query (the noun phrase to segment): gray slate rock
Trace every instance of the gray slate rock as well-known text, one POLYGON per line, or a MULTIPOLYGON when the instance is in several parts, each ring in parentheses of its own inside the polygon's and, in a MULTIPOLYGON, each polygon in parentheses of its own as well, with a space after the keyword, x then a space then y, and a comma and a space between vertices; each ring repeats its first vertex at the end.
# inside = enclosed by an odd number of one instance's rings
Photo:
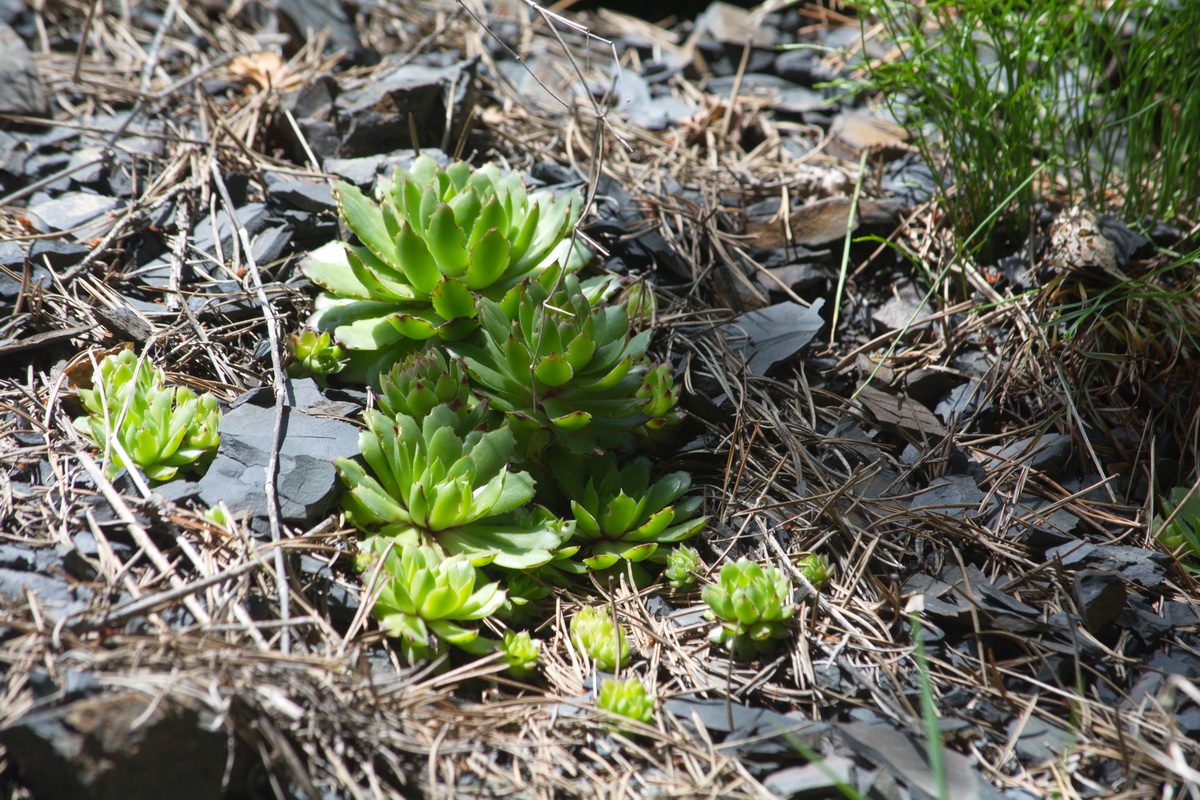
MULTIPOLYGON (((30 219, 38 230, 43 232, 62 231, 78 228, 95 221, 117 207, 120 203, 117 199, 87 192, 75 191, 62 194, 52 199, 37 203, 28 209, 30 219)), ((77 237, 81 240, 91 238, 90 231, 80 231, 77 237)))
POLYGON ((197 800, 221 796, 230 739, 228 732, 214 726, 194 709, 168 699, 162 701, 147 694, 130 692, 123 694, 86 698, 58 708, 29 715, 0 730, 0 740, 26 785, 36 797, 81 798, 108 800, 161 797, 164 787, 169 787, 173 800, 197 800))
POLYGON ((22 38, 7 24, 0 22, 0 113, 23 115, 43 116, 48 113, 45 91, 32 55, 22 38))
MULTIPOLYGON (((358 454, 358 428, 338 420, 312 416, 299 407, 286 405, 279 461, 277 488, 281 519, 287 524, 308 525, 316 521, 332 505, 340 485, 331 460, 341 457, 351 458, 358 454)), ((233 512, 248 511, 252 516, 265 517, 267 513, 265 489, 267 467, 273 442, 275 409, 247 402, 233 408, 223 416, 220 430, 221 442, 218 454, 204 476, 197 483, 195 491, 201 502, 213 507, 223 500, 233 512)), ((293 384, 302 388, 306 381, 297 381, 293 384)), ((302 389, 292 391, 303 398, 302 389)))

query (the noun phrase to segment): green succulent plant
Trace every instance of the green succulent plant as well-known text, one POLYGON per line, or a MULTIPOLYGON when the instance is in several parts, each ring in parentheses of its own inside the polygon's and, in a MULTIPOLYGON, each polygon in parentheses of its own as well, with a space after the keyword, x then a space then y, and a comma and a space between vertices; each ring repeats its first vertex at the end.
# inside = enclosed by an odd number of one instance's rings
POLYGON ((819 591, 825 587, 832 577, 833 571, 830 560, 826 556, 817 554, 808 554, 798 562, 797 568, 804 577, 812 584, 814 589, 819 591))
POLYGON ((464 553, 478 564, 492 563, 508 568, 523 569, 546 563, 570 534, 573 524, 562 522, 543 509, 521 509, 534 495, 534 480, 525 472, 510 472, 507 467, 515 444, 507 426, 489 432, 471 431, 461 438, 456 429, 461 418, 446 404, 433 407, 421 423, 406 414, 390 418, 378 412, 369 412, 358 444, 367 468, 348 458, 334 461, 348 492, 342 500, 348 520, 361 530, 413 544, 436 543, 450 553, 464 553))
POLYGON ((550 460, 552 470, 570 502, 571 511, 576 523, 573 541, 582 544, 583 563, 595 570, 607 569, 621 559, 640 562, 654 555, 659 546, 679 542, 693 535, 704 527, 708 518, 694 516, 702 501, 699 497, 678 500, 690 487, 691 481, 686 472, 671 473, 651 483, 651 461, 644 457, 635 458, 622 468, 613 453, 606 453, 601 457, 589 460, 593 466, 581 470, 579 460, 557 455, 550 460))
POLYGON ((174 478, 180 468, 191 468, 218 448, 221 413, 215 397, 207 393, 199 395, 187 387, 166 386, 163 372, 147 361, 139 359, 130 349, 101 359, 94 371, 91 388, 78 388, 77 395, 89 413, 72 421, 74 427, 105 452, 106 473, 110 478, 123 467, 139 467, 151 480, 164 481, 174 478))
POLYGON ((487 402, 475 399, 470 391, 465 367, 460 359, 447 359, 436 349, 411 354, 382 376, 377 400, 381 411, 390 417, 406 415, 422 421, 436 406, 447 406, 459 417, 455 429, 461 436, 484 425, 487 420, 487 402))
POLYGON ((628 663, 631 651, 625 632, 619 624, 614 621, 607 607, 584 606, 577 611, 570 623, 570 638, 577 650, 591 659, 598 670, 605 672, 614 672, 628 663))
POLYGON ((374 202, 349 183, 335 183, 334 192, 342 218, 360 244, 333 242, 311 253, 300 266, 305 276, 325 290, 317 298, 309 326, 332 333, 337 343, 352 353, 354 374, 367 377, 393 356, 399 343, 436 337, 448 341, 458 340, 476 328, 476 295, 497 299, 522 280, 557 262, 571 269, 582 265, 591 254, 567 237, 580 217, 583 202, 577 191, 557 198, 549 191, 528 192, 517 173, 502 174, 493 164, 476 170, 462 161, 443 169, 429 156, 419 156, 408 169, 397 169, 392 179, 379 181, 374 202))
POLYGON ((499 649, 504 661, 508 663, 507 672, 514 678, 523 679, 533 672, 539 664, 540 658, 541 641, 532 639, 528 632, 521 632, 505 631, 499 649))
POLYGON ((785 637, 788 633, 787 621, 793 616, 795 608, 791 600, 792 582, 774 565, 763 566, 743 558, 722 567, 717 583, 706 585, 701 596, 710 609, 706 616, 719 622, 709 634, 711 640, 736 650, 743 658, 773 652, 776 639, 785 637))
POLYGON ((305 329, 298 334, 290 335, 288 342, 288 348, 294 360, 287 369, 292 377, 302 377, 311 376, 319 378, 340 372, 347 364, 345 352, 332 341, 328 332, 318 333, 310 329, 305 329))
POLYGON ((681 388, 670 363, 661 363, 648 367, 642 387, 636 393, 637 397, 646 399, 646 403, 641 410, 647 419, 643 427, 647 438, 653 441, 663 441, 669 437, 673 428, 681 423, 687 415, 678 406, 681 388))
POLYGON ((430 659, 443 652, 446 642, 480 654, 491 647, 474 646, 479 632, 460 623, 482 619, 493 614, 504 601, 505 593, 498 583, 484 583, 482 574, 464 555, 447 556, 435 547, 415 545, 397 545, 380 537, 373 537, 364 542, 358 566, 368 577, 367 594, 376 598, 371 612, 388 635, 400 639, 402 655, 411 663, 430 659), (383 559, 382 568, 378 570, 378 559, 383 559))
POLYGON ((605 679, 601 681, 597 699, 597 708, 607 713, 618 722, 622 719, 628 719, 647 724, 652 723, 656 704, 639 678, 632 677, 625 679, 605 679))
POLYGON ((667 555, 666 567, 663 574, 672 589, 682 589, 692 585, 696 582, 695 574, 700 572, 704 567, 697 550, 689 546, 681 545, 670 550, 667 555))
POLYGON ((1152 533, 1165 548, 1179 557, 1184 568, 1194 572, 1200 572, 1200 565, 1196 562, 1200 557, 1200 491, 1187 487, 1178 487, 1173 489, 1169 501, 1164 499, 1162 513, 1155 516, 1151 526, 1152 533))
POLYGON ((504 413, 523 442, 523 456, 535 459, 552 440, 567 452, 594 453, 613 448, 628 449, 636 442, 635 430, 649 419, 642 410, 652 399, 637 395, 645 381, 647 366, 642 358, 649 341, 649 331, 631 338, 625 307, 598 303, 606 288, 602 285, 583 287, 574 276, 551 267, 538 279, 525 282, 499 300, 482 299, 480 307, 482 347, 471 343, 456 343, 454 350, 464 356, 471 375, 480 385, 492 408, 504 413))

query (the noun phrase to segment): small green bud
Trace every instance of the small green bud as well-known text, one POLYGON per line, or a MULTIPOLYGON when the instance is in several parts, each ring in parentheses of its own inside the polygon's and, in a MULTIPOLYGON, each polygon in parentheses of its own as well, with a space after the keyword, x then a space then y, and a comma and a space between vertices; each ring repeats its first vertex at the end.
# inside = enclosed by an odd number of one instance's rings
POLYGON ((528 632, 521 632, 505 631, 499 650, 508 665, 507 671, 512 677, 520 679, 526 677, 535 670, 539 663, 540 655, 541 641, 532 639, 528 632))
POLYGON ((704 566, 696 549, 689 546, 684 545, 672 549, 667 556, 667 565, 663 574, 673 589, 682 589, 695 583, 695 576, 704 566))
POLYGON ((601 683, 596 706, 606 712, 614 719, 625 718, 648 724, 652 722, 656 705, 654 700, 648 693, 643 683, 637 677, 622 680, 612 679, 604 679, 601 683))
POLYGON ((289 374, 293 377, 333 375, 342 370, 347 362, 343 349, 334 344, 328 332, 318 333, 310 329, 305 329, 301 333, 289 336, 288 343, 289 351, 295 360, 289 367, 289 374))
POLYGON ((626 665, 630 656, 630 646, 623 630, 612 618, 607 608, 585 606, 576 613, 570 624, 570 632, 571 640, 577 650, 591 658, 599 671, 612 672, 626 665))
POLYGON ((801 559, 797 566, 801 574, 819 591, 827 585, 832 576, 832 566, 827 556, 816 554, 808 554, 801 559))

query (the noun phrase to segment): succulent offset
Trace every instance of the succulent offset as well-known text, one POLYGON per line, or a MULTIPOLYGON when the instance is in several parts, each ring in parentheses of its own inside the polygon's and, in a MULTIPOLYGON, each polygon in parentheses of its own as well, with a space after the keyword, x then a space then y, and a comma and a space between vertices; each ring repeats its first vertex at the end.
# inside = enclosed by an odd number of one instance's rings
POLYGON ((109 478, 123 467, 139 467, 149 479, 164 481, 173 478, 181 467, 189 467, 216 450, 219 440, 220 411, 215 397, 207 393, 200 395, 185 387, 165 386, 165 375, 148 361, 141 360, 129 349, 100 360, 93 374, 93 388, 80 388, 77 393, 89 414, 73 421, 74 427, 104 451, 109 478))
POLYGON ((307 329, 289 337, 288 348, 294 360, 289 366, 289 374, 293 377, 313 376, 318 378, 340 372, 346 365, 345 352, 332 341, 328 332, 320 333, 307 329))
POLYGON ((629 322, 624 307, 598 303, 605 286, 583 287, 575 277, 550 268, 538 279, 524 282, 499 301, 484 299, 480 305, 482 347, 465 341, 454 346, 455 351, 464 356, 469 370, 494 409, 505 413, 523 443, 524 457, 536 459, 551 441, 571 453, 596 453, 610 448, 629 449, 637 440, 637 429, 651 419, 642 412, 654 397, 638 395, 645 384, 648 368, 643 356, 649 341, 649 331, 629 337, 629 322))
POLYGON ((705 567, 696 549, 686 545, 682 545, 669 551, 663 576, 673 589, 683 589, 697 582, 695 575, 705 567))
POLYGON ((648 724, 652 722, 655 709, 655 701, 649 694, 641 680, 635 677, 625 679, 604 679, 601 683, 597 699, 597 707, 615 718, 625 718, 648 724))
POLYGON ((614 621, 608 609, 604 607, 584 606, 577 611, 570 624, 570 638, 577 650, 591 659, 599 671, 612 672, 627 664, 631 651, 625 632, 619 624, 614 621))
POLYGON ((832 576, 833 570, 830 560, 826 556, 817 554, 808 554, 798 562, 797 568, 804 577, 812 584, 814 589, 819 591, 827 585, 832 576))
POLYGON ((386 633, 401 640, 402 652, 410 662, 431 659, 444 649, 443 643, 450 643, 474 651, 478 631, 458 623, 482 619, 494 613, 504 601, 505 593, 497 583, 484 583, 478 569, 464 556, 447 556, 433 547, 416 545, 399 545, 378 536, 365 541, 358 568, 368 576, 367 595, 376 598, 371 612, 386 633))
POLYGON ((690 476, 683 472, 671 473, 652 483, 650 459, 637 457, 621 468, 612 452, 585 462, 559 455, 549 462, 569 501, 572 514, 576 522, 574 541, 582 545, 583 562, 593 569, 606 569, 622 558, 637 563, 653 556, 660 545, 672 544, 688 538, 704 527, 708 518, 694 516, 703 498, 697 497, 678 500, 691 486, 690 476))
POLYGON ((393 366, 391 370, 381 375, 377 400, 380 411, 390 417, 406 415, 422 421, 437 405, 446 406, 457 414, 456 432, 464 434, 485 424, 487 413, 487 402, 474 399, 469 389, 465 367, 459 359, 446 359, 437 349, 410 354, 405 360, 393 366))
POLYGON ((374 202, 349 183, 339 182, 333 187, 342 218, 359 243, 332 242, 313 252, 300 266, 306 276, 325 290, 317 299, 310 327, 332 333, 336 342, 351 353, 354 373, 365 378, 393 359, 402 343, 437 338, 450 341, 461 338, 475 329, 477 295, 497 299, 527 276, 536 275, 556 261, 572 268, 582 265, 586 253, 567 237, 580 217, 583 202, 577 191, 556 199, 548 190, 528 193, 518 173, 503 174, 492 164, 476 170, 461 161, 443 169, 429 156, 419 156, 408 170, 397 169, 392 179, 379 181, 374 202))
POLYGON ((521 509, 534 495, 534 482, 526 472, 511 472, 507 468, 514 445, 512 434, 505 426, 491 432, 471 431, 460 437, 456 429, 461 419, 449 405, 434 406, 420 424, 407 414, 390 418, 378 412, 369 412, 359 444, 367 469, 349 458, 334 461, 348 491, 342 503, 349 521, 361 530, 416 544, 436 543, 449 553, 466 553, 478 564, 494 562, 510 568, 528 568, 547 562, 572 528, 543 511, 521 509))
POLYGON ((503 635, 499 648, 502 658, 508 664, 507 671, 514 678, 525 678, 537 668, 540 658, 541 641, 532 639, 528 632, 520 632, 506 631, 503 635))
POLYGON ((788 620, 793 616, 795 608, 791 600, 792 582, 774 565, 763 567, 742 557, 738 562, 725 565, 720 572, 718 582, 705 587, 701 597, 711 610, 705 615, 718 621, 708 638, 735 650, 744 657, 773 652, 775 640, 788 635, 788 620))

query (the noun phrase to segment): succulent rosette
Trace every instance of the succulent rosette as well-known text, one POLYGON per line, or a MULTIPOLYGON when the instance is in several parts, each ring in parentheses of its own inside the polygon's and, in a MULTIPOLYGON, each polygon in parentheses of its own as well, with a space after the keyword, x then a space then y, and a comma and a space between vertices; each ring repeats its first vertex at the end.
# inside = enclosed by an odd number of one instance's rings
POLYGON ((407 170, 398 168, 392 179, 379 181, 374 202, 351 184, 336 182, 334 192, 342 218, 359 243, 332 242, 313 252, 300 266, 304 274, 321 288, 309 326, 332 333, 337 344, 351 352, 353 373, 367 378, 408 342, 431 339, 458 340, 475 329, 477 295, 497 299, 519 282, 556 262, 577 269, 591 254, 568 237, 583 210, 578 191, 557 198, 549 191, 528 192, 517 173, 502 174, 493 164, 476 170, 461 161, 443 169, 429 156, 419 156, 407 170))
POLYGON ((631 650, 626 634, 620 625, 614 621, 608 609, 604 607, 584 606, 577 611, 570 624, 570 639, 579 652, 588 656, 599 671, 612 672, 628 663, 631 654, 631 650))
POLYGON ((554 474, 570 502, 571 511, 576 523, 573 541, 580 544, 583 563, 593 569, 607 569, 621 559, 638 562, 654 556, 660 545, 673 544, 688 538, 703 528, 708 518, 694 516, 702 501, 699 497, 679 499, 691 486, 691 478, 684 472, 673 472, 652 483, 650 460, 639 456, 621 468, 612 453, 606 453, 582 469, 579 460, 557 455, 550 462, 554 474))
POLYGON ((371 611, 387 635, 401 639, 402 652, 410 662, 431 659, 443 650, 443 643, 453 644, 473 652, 485 652, 492 646, 473 647, 479 631, 459 623, 482 619, 494 613, 504 601, 505 593, 498 583, 484 583, 482 574, 464 555, 447 556, 435 548, 417 545, 396 545, 378 537, 366 540, 358 568, 368 576, 367 595, 376 598, 371 611))
POLYGON ((684 589, 696 582, 695 574, 703 571, 704 565, 697 550, 689 546, 684 545, 671 549, 667 556, 666 565, 663 575, 672 589, 684 589))
POLYGON ((655 709, 655 701, 649 694, 641 680, 635 677, 622 680, 614 679, 604 679, 601 683, 597 698, 597 708, 606 712, 618 722, 621 718, 629 719, 647 724, 652 723, 655 709))
POLYGON ((333 342, 328 332, 320 333, 307 329, 289 337, 288 348, 294 360, 289 366, 289 374, 293 377, 313 376, 320 379, 327 375, 339 373, 346 366, 346 357, 344 351, 333 342))
POLYGON ((833 576, 833 567, 828 557, 820 554, 807 554, 796 565, 800 573, 812 584, 814 589, 819 591, 827 585, 833 576))
POLYGON ((407 414, 390 418, 378 412, 370 412, 358 444, 367 468, 348 458, 334 462, 348 491, 342 502, 349 521, 361 530, 410 543, 426 544, 435 542, 449 553, 465 553, 477 564, 494 562, 500 566, 523 569, 549 562, 560 544, 570 535, 573 524, 560 521, 542 509, 521 509, 534 495, 534 481, 527 473, 507 470, 515 443, 507 426, 488 432, 473 430, 462 436, 456 431, 461 419, 451 407, 439 404, 419 423, 407 414))
POLYGON ((770 565, 765 567, 743 558, 722 568, 717 583, 706 586, 701 597, 711 610, 706 615, 719 623, 710 633, 710 639, 737 651, 743 658, 773 652, 776 640, 789 634, 787 621, 794 615, 795 607, 791 600, 792 583, 777 567, 770 565))
POLYGON ((465 359, 469 370, 494 409, 505 414, 522 442, 523 457, 536 459, 551 441, 571 453, 596 453, 611 448, 629 449, 636 441, 636 430, 649 418, 641 412, 651 398, 638 396, 648 369, 642 358, 649 341, 649 331, 630 338, 629 321, 623 305, 608 305, 598 302, 609 287, 605 284, 582 286, 575 276, 553 268, 513 289, 501 301, 483 300, 480 305, 482 346, 463 342, 453 347, 465 359))
POLYGON ((88 414, 73 421, 75 428, 104 450, 109 478, 123 467, 138 467, 152 480, 164 481, 173 478, 181 467, 190 467, 218 448, 221 413, 215 397, 207 393, 200 395, 185 387, 166 386, 164 374, 151 363, 138 357, 129 349, 100 360, 93 375, 92 388, 79 388, 77 393, 88 414))
POLYGON ((447 406, 459 417, 454 430, 463 434, 480 427, 487 421, 487 402, 476 399, 470 391, 465 367, 460 359, 444 357, 439 350, 411 353, 405 360, 393 366, 390 371, 382 375, 377 400, 381 412, 390 417, 406 415, 422 421, 436 406, 447 406))
POLYGON ((541 641, 533 639, 528 632, 520 632, 506 631, 498 648, 503 660, 507 663, 507 671, 512 677, 520 679, 525 678, 536 669, 540 661, 541 641))

